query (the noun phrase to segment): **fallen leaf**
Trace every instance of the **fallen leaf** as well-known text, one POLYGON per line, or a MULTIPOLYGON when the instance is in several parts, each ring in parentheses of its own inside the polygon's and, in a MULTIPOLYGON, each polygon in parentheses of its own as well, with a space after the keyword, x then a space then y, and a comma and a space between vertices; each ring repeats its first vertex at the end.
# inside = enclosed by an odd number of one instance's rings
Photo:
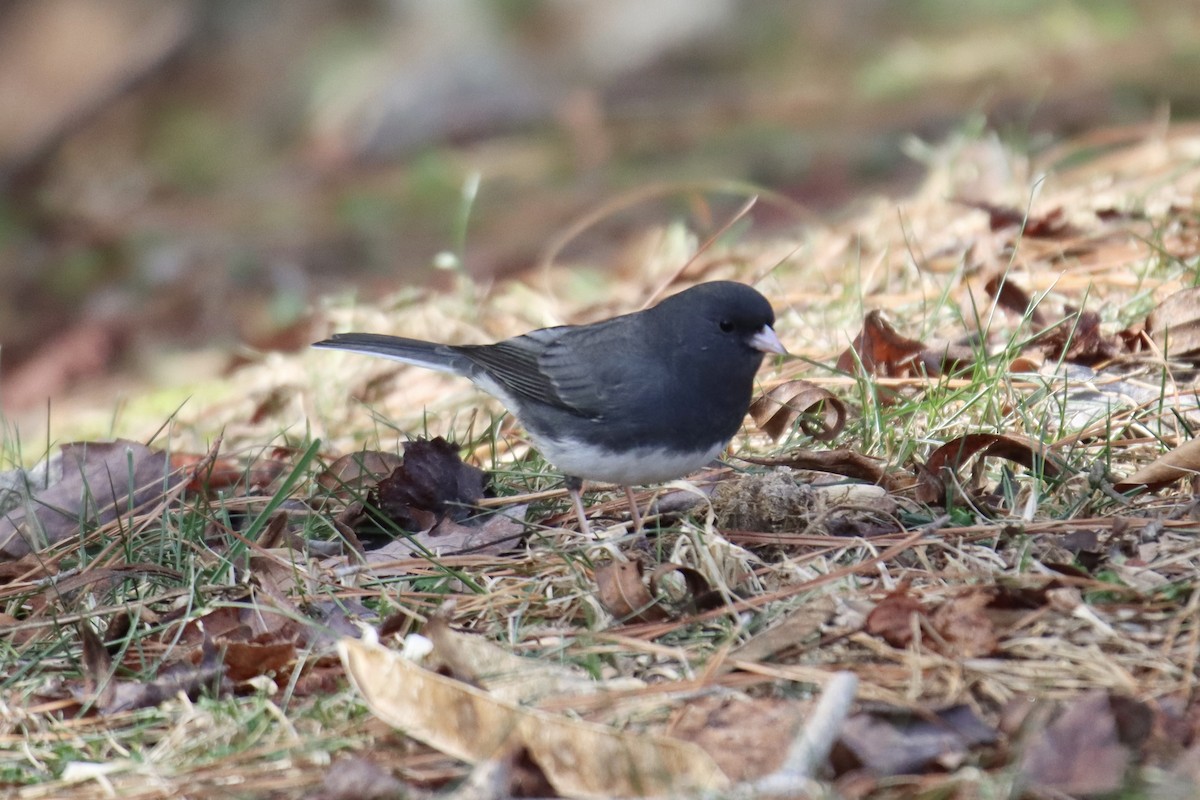
POLYGON ((1138 470, 1132 475, 1116 483, 1113 487, 1119 491, 1126 491, 1144 487, 1151 491, 1157 491, 1178 480, 1186 478, 1193 479, 1200 473, 1200 439, 1190 439, 1174 449, 1160 456, 1153 462, 1138 470))
POLYGON ((630 621, 645 622, 665 620, 670 615, 657 603, 642 579, 640 562, 633 560, 622 561, 612 560, 596 565, 594 573, 599 601, 609 613, 622 622, 630 621))
POLYGON ((794 421, 799 420, 800 428, 809 436, 819 441, 829 441, 835 438, 844 427, 846 419, 846 406, 828 390, 806 381, 794 380, 783 383, 760 396, 750 407, 749 413, 757 426, 773 439, 779 439, 794 421))
POLYGON ((703 750, 696 745, 661 735, 632 733, 503 702, 483 690, 426 669, 377 644, 346 638, 339 642, 338 651, 350 680, 375 715, 412 737, 446 754, 475 765, 517 747, 525 750, 557 792, 567 797, 594 798, 649 796, 723 790, 729 786, 729 780, 703 750))
POLYGON ((73 443, 63 446, 58 457, 61 461, 61 477, 47 487, 29 495, 25 501, 7 512, 0 520, 0 559, 16 559, 92 527, 107 524, 122 514, 131 516, 160 497, 181 479, 180 473, 171 471, 167 454, 126 439, 112 442, 73 443))
POLYGON ((869 634, 881 637, 895 648, 906 648, 913 640, 915 616, 918 620, 926 615, 923 604, 911 593, 905 584, 886 596, 869 612, 864 623, 864 630, 869 634))
POLYGON ((599 682, 581 669, 540 659, 519 656, 479 636, 462 633, 451 629, 445 617, 437 615, 430 620, 422 632, 434 643, 434 656, 450 670, 450 676, 483 688, 500 700, 521 705, 534 705, 552 698, 582 697, 645 687, 644 682, 633 678, 619 678, 599 682))
POLYGON ((1068 315, 1067 319, 1047 329, 1039 339, 1048 359, 1055 361, 1061 360, 1076 364, 1092 366, 1112 359, 1122 352, 1123 346, 1119 336, 1105 336, 1101 331, 1101 320, 1098 313, 1090 310, 1079 310, 1068 307, 1065 311, 1068 315))
POLYGON ((460 458, 457 447, 440 437, 430 440, 421 440, 405 443, 403 463, 378 484, 376 507, 405 531, 428 531, 436 521, 446 517, 458 522, 470 515, 473 506, 484 497, 488 477, 482 470, 464 463, 460 458))
POLYGON ((891 377, 905 377, 916 373, 920 355, 925 349, 924 343, 901 336, 879 310, 871 310, 865 317, 862 329, 852 342, 851 347, 840 355, 837 364, 837 369, 846 372, 853 372, 860 362, 867 374, 891 377))
POLYGON ((1040 469, 1042 475, 1051 478, 1060 475, 1060 470, 1053 460, 1049 459, 1044 444, 1027 438, 1001 434, 975 433, 958 437, 937 448, 930 456, 927 462, 918 469, 917 501, 931 505, 946 503, 948 486, 964 482, 955 480, 954 474, 974 456, 1003 458, 1032 470, 1040 469))
POLYGON ((366 498, 370 490, 376 487, 382 478, 391 474, 402 465, 403 461, 396 453, 365 450, 344 455, 337 459, 317 476, 316 482, 332 494, 345 500, 366 498))
POLYGON ((909 709, 881 709, 852 715, 843 726, 840 739, 831 757, 835 770, 840 774, 852 769, 866 769, 877 775, 885 776, 917 773, 934 767, 955 768, 974 747, 990 744, 997 739, 996 731, 978 718, 968 706, 960 705, 940 710, 916 713, 909 709))
POLYGON ((865 481, 891 489, 895 488, 894 479, 877 460, 848 449, 835 450, 794 450, 777 457, 759 457, 739 455, 739 459, 747 462, 764 466, 809 470, 830 473, 865 481))
POLYGON ((1135 750, 1149 734, 1151 711, 1141 703, 1100 691, 1092 691, 1074 700, 1056 719, 1029 740, 1019 762, 1019 776, 1022 783, 1039 790, 1058 792, 1073 796, 1097 795, 1116 791, 1122 787, 1135 750))
POLYGON ((996 299, 998 306, 1022 317, 1027 317, 1037 331, 1046 327, 1047 321, 1044 314, 1036 305, 1027 292, 1010 279, 1006 271, 996 274, 985 283, 985 290, 996 299))
POLYGON ((931 625, 940 637, 941 642, 930 642, 931 646, 943 655, 955 658, 978 658, 993 654, 998 649, 998 640, 992 621, 985 612, 992 599, 992 593, 986 590, 970 590, 940 604, 929 616, 931 625))
POLYGON ((1197 353, 1200 349, 1200 287, 1190 287, 1171 294, 1149 313, 1146 322, 1146 329, 1158 349, 1169 357, 1181 357, 1197 353))

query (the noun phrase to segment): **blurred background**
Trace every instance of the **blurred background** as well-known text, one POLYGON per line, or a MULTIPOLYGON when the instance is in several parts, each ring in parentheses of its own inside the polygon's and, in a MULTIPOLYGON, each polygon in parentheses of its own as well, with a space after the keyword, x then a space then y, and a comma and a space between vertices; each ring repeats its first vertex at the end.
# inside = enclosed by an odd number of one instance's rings
POLYGON ((331 291, 369 298, 407 286, 450 280, 452 270, 483 280, 536 266, 565 229, 616 198, 643 196, 572 240, 558 261, 609 264, 645 230, 680 220, 701 233, 717 229, 752 191, 773 191, 786 200, 755 209, 754 232, 797 230, 808 217, 840 214, 869 193, 903 194, 922 174, 911 143, 988 129, 1027 150, 1101 126, 1194 118, 1200 108, 1200 5, 1193 0, 654 0, 0 0, 0 400, 9 415, 84 391, 112 391, 112 380, 195 369, 194 353, 221 354, 203 363, 216 370, 265 350, 300 348, 309 342, 311 301, 331 291))

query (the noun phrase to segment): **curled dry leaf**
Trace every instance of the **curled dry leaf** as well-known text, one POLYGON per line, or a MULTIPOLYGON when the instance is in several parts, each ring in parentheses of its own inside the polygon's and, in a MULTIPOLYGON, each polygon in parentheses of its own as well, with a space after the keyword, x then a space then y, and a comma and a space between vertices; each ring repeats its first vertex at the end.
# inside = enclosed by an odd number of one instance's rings
POLYGON ((1043 444, 1027 438, 1001 434, 977 433, 962 436, 948 442, 935 450, 924 465, 918 468, 919 475, 916 496, 919 502, 933 505, 944 503, 947 497, 947 473, 953 473, 974 456, 1003 458, 1021 465, 1031 470, 1038 469, 1047 477, 1056 477, 1062 470, 1048 457, 1043 444))
POLYGON ((448 668, 452 677, 482 688, 501 701, 530 705, 552 698, 576 698, 616 691, 642 688, 645 682, 632 678, 617 678, 598 682, 581 669, 548 660, 520 656, 502 648, 482 637, 467 634, 453 630, 444 616, 435 615, 422 631, 433 643, 435 657, 448 668))
POLYGON ((1146 326, 1152 340, 1159 350, 1170 357, 1182 357, 1200 352, 1200 287, 1192 287, 1173 293, 1161 302, 1148 316, 1146 326))
POLYGON ((475 504, 484 497, 487 477, 483 471, 462 461, 456 446, 440 437, 430 440, 421 440, 405 443, 403 463, 379 483, 377 489, 377 507, 402 528, 411 531, 426 531, 444 516, 458 522, 465 519, 475 504))
POLYGON ((660 621, 668 617, 667 612, 657 604, 642 578, 640 562, 636 561, 622 561, 612 560, 597 565, 594 572, 599 600, 603 607, 618 620, 643 622, 660 621))
POLYGON ((934 648, 944 655, 956 658, 978 658, 993 654, 998 646, 998 640, 992 620, 985 612, 994 597, 990 591, 969 591, 939 604, 930 616, 930 623, 941 639, 934 648))
POLYGON ((827 390, 805 380, 792 380, 775 387, 761 396, 750 406, 749 413, 758 427, 774 439, 779 439, 792 423, 798 419, 801 429, 808 435, 819 441, 830 441, 838 435, 845 425, 846 409, 844 403, 827 390))
POLYGON ((882 464, 872 458, 847 449, 825 451, 797 450, 778 457, 761 457, 739 456, 741 460, 762 466, 809 470, 840 475, 877 484, 888 489, 898 488, 897 478, 886 472, 882 464))
POLYGON ((403 462, 399 455, 389 452, 365 450, 344 455, 334 461, 316 478, 316 482, 331 493, 343 499, 363 499, 382 479, 395 471, 403 462))
POLYGON ((1185 442, 1178 447, 1162 455, 1153 462, 1138 470, 1132 475, 1115 484, 1117 491, 1127 491, 1143 487, 1155 492, 1178 480, 1186 478, 1195 478, 1200 472, 1200 439, 1192 439, 1185 442))
POLYGON ((1066 361, 1087 366, 1091 366, 1110 360, 1122 352, 1123 344, 1118 336, 1105 336, 1101 330, 1101 319, 1096 311, 1075 309, 1069 307, 1065 309, 1068 318, 1056 326, 1049 328, 1040 341, 1048 359, 1066 361))
POLYGON ((379 645, 348 638, 338 641, 338 651, 350 680, 376 716, 436 750, 473 764, 522 747, 558 793, 566 797, 591 798, 674 795, 725 790, 731 782, 699 746, 665 736, 614 731, 607 727, 501 701, 485 691, 424 668, 379 645))
POLYGON ((906 338, 897 332, 879 310, 871 310, 865 317, 862 329, 852 342, 851 347, 839 356, 836 367, 843 372, 853 372, 859 362, 868 374, 890 377, 905 377, 915 374, 925 345, 918 341, 906 338))
POLYGON ((672 563, 667 563, 658 566, 649 577, 650 595, 657 597, 665 596, 668 592, 662 580, 669 575, 676 574, 682 577, 685 585, 685 595, 677 600, 672 600, 673 604, 683 607, 689 614, 714 609, 724 604, 724 599, 720 592, 713 589, 706 577, 697 569, 672 563))

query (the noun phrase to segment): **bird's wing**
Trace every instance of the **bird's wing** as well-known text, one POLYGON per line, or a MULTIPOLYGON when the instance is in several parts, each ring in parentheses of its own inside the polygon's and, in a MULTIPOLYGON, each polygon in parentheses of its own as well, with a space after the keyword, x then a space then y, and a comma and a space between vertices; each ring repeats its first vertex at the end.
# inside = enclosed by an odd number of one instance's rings
POLYGON ((562 326, 538 330, 491 345, 454 347, 455 351, 467 357, 505 390, 528 399, 556 407, 575 415, 598 419, 606 405, 606 392, 602 375, 596 374, 595 361, 604 354, 594 351, 596 326, 581 327, 562 326))

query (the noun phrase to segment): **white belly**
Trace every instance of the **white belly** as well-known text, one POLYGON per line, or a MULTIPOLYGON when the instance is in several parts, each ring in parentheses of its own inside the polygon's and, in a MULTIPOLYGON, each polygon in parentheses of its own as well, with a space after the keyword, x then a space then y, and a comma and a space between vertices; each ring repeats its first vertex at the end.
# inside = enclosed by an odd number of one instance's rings
POLYGON ((618 457, 593 446, 569 440, 551 440, 535 437, 534 444, 547 460, 566 475, 583 479, 625 485, 638 485, 658 483, 686 476, 709 463, 724 449, 726 443, 722 442, 702 451, 680 454, 653 447, 637 448, 618 457))

